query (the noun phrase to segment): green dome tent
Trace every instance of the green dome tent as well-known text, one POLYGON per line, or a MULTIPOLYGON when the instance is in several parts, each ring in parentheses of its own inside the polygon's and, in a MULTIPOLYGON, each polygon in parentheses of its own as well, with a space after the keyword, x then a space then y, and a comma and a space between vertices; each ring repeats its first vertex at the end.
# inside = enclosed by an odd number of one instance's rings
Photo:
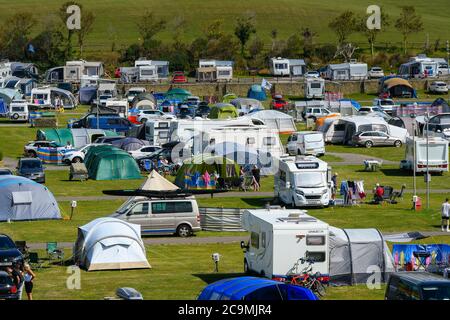
POLYGON ((168 100, 175 100, 184 101, 188 98, 186 97, 192 96, 191 92, 188 91, 183 89, 177 88, 173 88, 166 92, 165 99, 168 100))
POLYGON ((231 104, 225 103, 218 103, 211 107, 211 110, 209 116, 210 119, 220 119, 237 118, 239 115, 237 110, 236 107, 231 104))
POLYGON ((228 93, 223 96, 222 101, 224 103, 231 103, 231 101, 238 98, 238 96, 233 93, 228 93))
POLYGON ((95 146, 90 148, 85 157, 85 164, 90 178, 96 180, 111 180, 134 179, 140 179, 141 177, 139 168, 135 160, 125 151, 110 145, 104 145, 102 146, 95 146))
POLYGON ((217 172, 221 178, 234 178, 239 177, 239 165, 234 161, 228 158, 221 156, 214 156, 210 154, 201 154, 193 157, 184 161, 183 164, 178 171, 176 176, 175 183, 178 187, 182 188, 186 188, 186 176, 203 175, 206 171, 211 175, 215 172, 217 172))

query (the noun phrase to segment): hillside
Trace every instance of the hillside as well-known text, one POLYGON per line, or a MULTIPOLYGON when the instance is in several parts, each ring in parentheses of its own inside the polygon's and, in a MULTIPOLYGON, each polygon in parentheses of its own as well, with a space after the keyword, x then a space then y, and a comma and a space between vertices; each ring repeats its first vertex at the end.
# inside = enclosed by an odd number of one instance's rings
MULTIPOLYGON (((85 7, 96 14, 96 20, 94 30, 88 37, 88 50, 111 47, 111 43, 115 41, 117 48, 140 40, 135 23, 146 9, 154 12, 156 16, 164 18, 168 23, 168 28, 158 36, 164 40, 170 40, 172 36, 170 31, 172 22, 181 17, 186 20, 186 27, 182 38, 186 41, 190 41, 200 34, 211 21, 223 18, 226 31, 232 32, 234 22, 236 17, 245 13, 255 14, 257 27, 257 35, 266 41, 270 40, 270 33, 273 28, 278 29, 278 39, 286 38, 302 27, 309 27, 318 33, 317 43, 334 42, 335 38, 328 26, 329 20, 347 8, 362 15, 366 9, 374 1, 358 0, 342 0, 338 1, 328 0, 249 0, 245 1, 235 0, 172 0, 168 1, 154 0, 79 0, 85 7)), ((450 38, 450 16, 448 0, 435 0, 428 2, 416 0, 411 0, 406 4, 414 5, 423 18, 425 31, 412 37, 411 41, 418 43, 424 43, 428 32, 431 44, 438 38, 444 45, 446 40, 450 38)), ((9 15, 17 11, 31 11, 41 21, 49 18, 49 12, 56 12, 58 7, 65 1, 57 0, 23 0, 19 2, 8 0, 0 0, 0 17, 2 21, 9 15)), ((400 6, 407 3, 392 0, 379 0, 376 4, 381 4, 394 20, 400 12, 400 6)), ((381 35, 378 41, 383 42, 400 42, 401 38, 392 25, 381 35)), ((352 41, 365 43, 364 38, 356 34, 351 37, 352 41)))

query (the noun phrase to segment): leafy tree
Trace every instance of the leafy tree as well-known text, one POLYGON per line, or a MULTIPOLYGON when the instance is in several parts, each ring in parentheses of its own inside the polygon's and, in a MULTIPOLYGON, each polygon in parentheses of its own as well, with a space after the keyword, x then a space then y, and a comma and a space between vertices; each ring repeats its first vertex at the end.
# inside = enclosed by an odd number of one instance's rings
POLYGON ((278 30, 276 29, 272 29, 271 31, 272 47, 272 51, 274 51, 275 50, 276 42, 278 34, 278 30))
POLYGON ((250 17, 241 17, 237 18, 236 24, 234 32, 235 35, 238 39, 240 43, 241 47, 241 56, 244 57, 245 46, 246 44, 249 40, 252 34, 256 33, 256 29, 252 18, 250 17))
POLYGON ((303 40, 303 55, 308 58, 313 56, 314 54, 314 37, 316 37, 317 33, 307 27, 306 28, 302 28, 301 33, 303 40))
POLYGON ((136 23, 139 32, 143 42, 143 49, 146 54, 153 53, 158 50, 158 46, 160 45, 160 41, 155 40, 154 37, 160 32, 165 29, 166 25, 165 21, 161 19, 156 19, 152 12, 147 11, 140 19, 140 21, 136 23))
POLYGON ((329 24, 329 28, 333 30, 336 34, 338 39, 338 44, 340 45, 344 44, 347 40, 349 36, 357 30, 357 20, 353 11, 346 11, 341 14, 333 19, 329 24))
POLYGON ((401 13, 399 17, 395 23, 395 28, 403 35, 403 40, 404 54, 408 53, 407 52, 407 43, 408 37, 412 34, 417 33, 423 30, 423 23, 421 18, 416 12, 414 6, 403 6, 401 13))
POLYGON ((374 55, 374 47, 377 36, 382 32, 386 30, 386 29, 390 24, 390 20, 389 15, 385 13, 385 11, 381 7, 380 17, 381 29, 371 29, 367 28, 367 20, 370 16, 370 13, 365 16, 358 18, 356 30, 365 36, 370 46, 371 50, 371 55, 373 59, 374 55))
POLYGON ((95 19, 95 15, 90 11, 82 11, 81 16, 81 29, 76 31, 79 49, 79 51, 80 59, 83 55, 83 47, 86 36, 92 31, 95 19))
POLYGON ((301 37, 297 34, 293 34, 287 39, 286 46, 282 54, 283 56, 292 57, 290 58, 299 57, 302 55, 303 47, 303 43, 301 37))
POLYGON ((31 13, 25 12, 20 12, 13 15, 3 23, 0 29, 0 51, 2 55, 12 60, 20 60, 24 58, 26 49, 30 39, 30 35, 31 31, 36 24, 36 21, 31 13))

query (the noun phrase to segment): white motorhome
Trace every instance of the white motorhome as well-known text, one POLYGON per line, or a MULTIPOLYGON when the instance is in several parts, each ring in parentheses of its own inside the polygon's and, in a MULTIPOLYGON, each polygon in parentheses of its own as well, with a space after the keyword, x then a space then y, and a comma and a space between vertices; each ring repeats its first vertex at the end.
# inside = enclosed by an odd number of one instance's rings
POLYGON ((290 68, 289 59, 287 59, 279 57, 274 58, 276 57, 270 59, 270 71, 272 75, 277 76, 289 76, 290 74, 290 68))
POLYGON ((166 143, 170 142, 170 135, 169 135, 171 119, 150 119, 145 122, 145 140, 149 141, 149 144, 153 146, 160 146, 166 143))
POLYGON ((307 155, 320 156, 325 154, 325 146, 323 134, 321 132, 313 131, 305 131, 301 132, 296 132, 291 134, 288 139, 287 144, 287 152, 291 155, 307 155))
POLYGON ((438 64, 438 68, 437 71, 439 76, 444 75, 448 75, 450 74, 450 70, 447 59, 442 58, 430 58, 438 64))
POLYGON ((330 189, 331 185, 331 167, 324 161, 312 156, 285 156, 280 158, 278 171, 275 175, 274 185, 275 195, 282 203, 299 207, 308 207, 306 206, 323 207, 328 206, 331 198, 331 193, 330 189))
POLYGON ((351 60, 350 63, 334 64, 329 65, 326 71, 326 75, 327 79, 332 80, 362 80, 367 78, 368 72, 368 67, 366 63, 359 63, 354 60, 351 60))
POLYGON ((304 86, 305 92, 305 97, 308 99, 323 99, 325 96, 325 80, 320 78, 307 78, 306 77, 304 86))
POLYGON ((206 59, 199 59, 199 67, 197 70, 197 81, 231 81, 233 78, 233 61, 226 61, 206 59))
POLYGON ((82 60, 76 61, 67 61, 63 71, 63 78, 64 82, 80 82, 82 76, 99 77, 103 76, 104 72, 104 68, 102 62, 90 62, 82 60))
POLYGON ((244 261, 244 269, 247 273, 253 272, 269 278, 278 277, 286 277, 286 275, 301 274, 302 270, 308 266, 306 260, 303 264, 301 259, 308 259, 313 260, 312 273, 320 272, 321 276, 328 277, 329 273, 329 225, 326 223, 306 214, 306 211, 300 210, 274 209, 255 209, 253 210, 245 210, 241 218, 243 228, 250 232, 250 239, 248 244, 241 242, 241 247, 245 248, 244 261))
POLYGON ((325 143, 340 144, 350 144, 352 140, 352 136, 357 132, 372 131, 381 131, 398 138, 404 144, 408 135, 409 135, 407 129, 388 124, 382 117, 375 116, 357 115, 355 116, 349 116, 333 119, 326 121, 326 125, 322 126, 320 130, 324 135, 325 143))
POLYGON ((419 78, 434 77, 438 76, 438 62, 434 61, 434 60, 423 55, 418 55, 420 56, 410 58, 410 61, 400 66, 398 74, 403 77, 414 78, 419 78))
POLYGON ((413 170, 415 166, 415 171, 418 172, 425 173, 428 167, 429 172, 436 173, 449 172, 449 154, 448 141, 438 137, 429 138, 428 149, 428 166, 427 163, 427 143, 426 138, 415 137, 415 139, 411 138, 407 138, 406 143, 405 160, 402 160, 400 164, 400 168, 406 170, 413 170), (416 155, 414 158, 414 150, 416 155))

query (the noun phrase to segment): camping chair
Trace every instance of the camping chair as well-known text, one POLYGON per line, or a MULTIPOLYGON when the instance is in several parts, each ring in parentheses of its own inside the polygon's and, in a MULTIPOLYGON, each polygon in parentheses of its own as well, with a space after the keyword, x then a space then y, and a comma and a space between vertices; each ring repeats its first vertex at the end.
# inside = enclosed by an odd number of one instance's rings
POLYGON ((398 198, 399 198, 403 200, 403 195, 405 188, 406 190, 406 185, 402 185, 402 187, 400 191, 394 191, 391 196, 390 201, 391 204, 396 204, 399 203, 395 200, 398 198))
POLYGON ((15 241, 15 244, 17 248, 22 254, 24 257, 24 259, 27 259, 29 254, 28 249, 30 248, 26 245, 26 241, 15 241))
POLYGON ((146 172, 150 172, 152 169, 152 161, 148 159, 146 159, 145 161, 144 159, 143 166, 144 164, 144 169, 146 172))
POLYGON ((47 242, 46 249, 49 260, 54 260, 52 259, 60 260, 62 264, 64 260, 64 254, 63 250, 59 249, 57 246, 57 242, 47 242))
POLYGON ((29 252, 28 261, 28 262, 33 268, 35 267, 39 269, 42 267, 42 261, 39 257, 37 252, 29 252))

